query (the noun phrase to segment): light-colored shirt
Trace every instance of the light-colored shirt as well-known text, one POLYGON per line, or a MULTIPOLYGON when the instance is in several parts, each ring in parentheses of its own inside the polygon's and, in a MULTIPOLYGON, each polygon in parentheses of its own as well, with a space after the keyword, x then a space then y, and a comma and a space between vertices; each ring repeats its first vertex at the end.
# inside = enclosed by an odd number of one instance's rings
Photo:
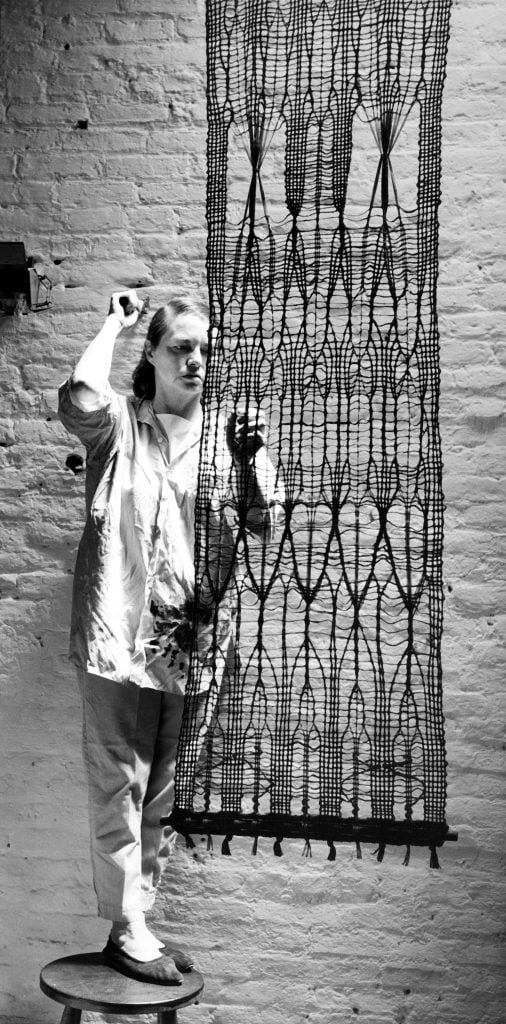
MULTIPOLYGON (((68 381, 60 389, 59 416, 66 428, 80 439, 87 449, 86 499, 86 523, 79 547, 74 579, 70 645, 70 659, 83 670, 121 682, 132 681, 139 685, 174 692, 183 692, 187 677, 194 616, 194 524, 199 465, 201 423, 169 414, 156 415, 150 401, 118 395, 109 386, 94 407, 77 401, 68 381)), ((205 492, 209 495, 210 535, 218 539, 210 548, 221 561, 217 574, 227 576, 226 553, 233 551, 233 525, 225 512, 231 505, 230 497, 234 487, 234 465, 225 440, 225 424, 217 423, 212 487, 205 492)), ((225 593, 214 614, 197 620, 197 654, 202 664, 201 689, 221 674, 232 630, 233 602, 225 593)), ((274 468, 264 456, 261 481, 262 509, 255 508, 250 527, 271 533, 279 507, 274 468)))

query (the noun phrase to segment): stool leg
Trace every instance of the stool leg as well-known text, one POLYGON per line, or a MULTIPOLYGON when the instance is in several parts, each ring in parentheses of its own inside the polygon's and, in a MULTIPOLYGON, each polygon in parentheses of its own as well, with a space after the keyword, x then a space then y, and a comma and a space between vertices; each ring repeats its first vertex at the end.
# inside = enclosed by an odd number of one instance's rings
POLYGON ((157 1013, 157 1024, 177 1024, 177 1010, 167 1010, 165 1011, 161 1011, 157 1013))
POLYGON ((65 1005, 61 1019, 61 1024, 80 1024, 82 1012, 80 1009, 73 1008, 65 1005))

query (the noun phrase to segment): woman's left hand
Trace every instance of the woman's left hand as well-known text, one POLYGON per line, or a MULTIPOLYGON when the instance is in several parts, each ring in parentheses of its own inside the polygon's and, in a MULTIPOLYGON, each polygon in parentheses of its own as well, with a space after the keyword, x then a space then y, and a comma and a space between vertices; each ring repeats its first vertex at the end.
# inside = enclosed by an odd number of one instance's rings
POLYGON ((261 409, 254 407, 240 408, 228 418, 226 437, 229 448, 235 458, 240 460, 252 458, 266 443, 266 426, 265 415, 261 409))

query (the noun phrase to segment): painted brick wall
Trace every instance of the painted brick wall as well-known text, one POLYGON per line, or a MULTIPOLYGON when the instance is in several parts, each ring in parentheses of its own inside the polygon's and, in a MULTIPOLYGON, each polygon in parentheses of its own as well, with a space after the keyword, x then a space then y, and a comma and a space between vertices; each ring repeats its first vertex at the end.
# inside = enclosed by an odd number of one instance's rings
MULTIPOLYGON (((38 991, 38 968, 57 955, 101 946, 105 928, 94 916, 87 848, 86 801, 81 769, 79 706, 66 656, 71 576, 82 519, 83 479, 64 467, 68 454, 81 451, 54 418, 54 390, 101 323, 110 290, 128 284, 149 292, 156 307, 168 283, 204 286, 205 97, 203 0, 0 0, 0 240, 22 240, 54 282, 51 311, 0 320, 2 547, 0 554, 2 752, 0 756, 1 848, 0 1020, 14 1024, 56 1020, 60 1010, 38 991)), ((326 862, 326 849, 314 843, 312 860, 301 858, 302 843, 284 843, 285 857, 275 860, 266 840, 252 859, 247 841, 233 840, 231 858, 178 848, 154 914, 158 928, 194 950, 207 980, 203 1002, 180 1015, 189 1024, 348 1024, 501 1024, 504 921, 504 752, 500 706, 504 661, 503 455, 505 410, 503 161, 505 12, 501 0, 454 0, 445 107, 440 299, 442 374, 441 422, 445 455, 446 529, 446 622, 444 658, 450 793, 448 818, 461 840, 442 849, 442 872, 429 871, 427 854, 419 850, 404 869, 401 851, 389 851, 380 865, 367 847, 360 862, 349 848, 338 849, 336 864, 326 862)), ((113 381, 125 388, 141 334, 119 350, 113 381)))

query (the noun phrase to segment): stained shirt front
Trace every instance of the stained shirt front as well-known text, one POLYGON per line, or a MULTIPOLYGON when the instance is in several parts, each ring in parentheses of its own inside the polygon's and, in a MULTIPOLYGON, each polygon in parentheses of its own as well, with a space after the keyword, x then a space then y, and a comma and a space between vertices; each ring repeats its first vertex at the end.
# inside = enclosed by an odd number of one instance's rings
MULTIPOLYGON (((74 578, 70 647, 70 659, 81 669, 121 682, 131 681, 139 685, 171 692, 183 692, 188 672, 194 590, 194 519, 198 476, 201 423, 170 415, 157 417, 150 402, 116 394, 109 386, 94 407, 76 401, 68 380, 60 389, 59 416, 66 428, 81 439, 87 450, 86 499, 86 523, 79 547, 74 578)), ((211 630, 205 622, 199 627, 196 648, 202 661, 201 689, 222 669, 231 632, 233 610, 230 600, 224 599, 219 605, 219 650, 210 648, 211 630)), ((225 425, 217 424, 219 457, 215 470, 212 500, 219 525, 220 551, 230 548, 230 525, 222 513, 233 476, 233 463, 225 441, 225 425)), ((269 524, 276 513, 275 472, 266 459, 262 487, 269 524)))

